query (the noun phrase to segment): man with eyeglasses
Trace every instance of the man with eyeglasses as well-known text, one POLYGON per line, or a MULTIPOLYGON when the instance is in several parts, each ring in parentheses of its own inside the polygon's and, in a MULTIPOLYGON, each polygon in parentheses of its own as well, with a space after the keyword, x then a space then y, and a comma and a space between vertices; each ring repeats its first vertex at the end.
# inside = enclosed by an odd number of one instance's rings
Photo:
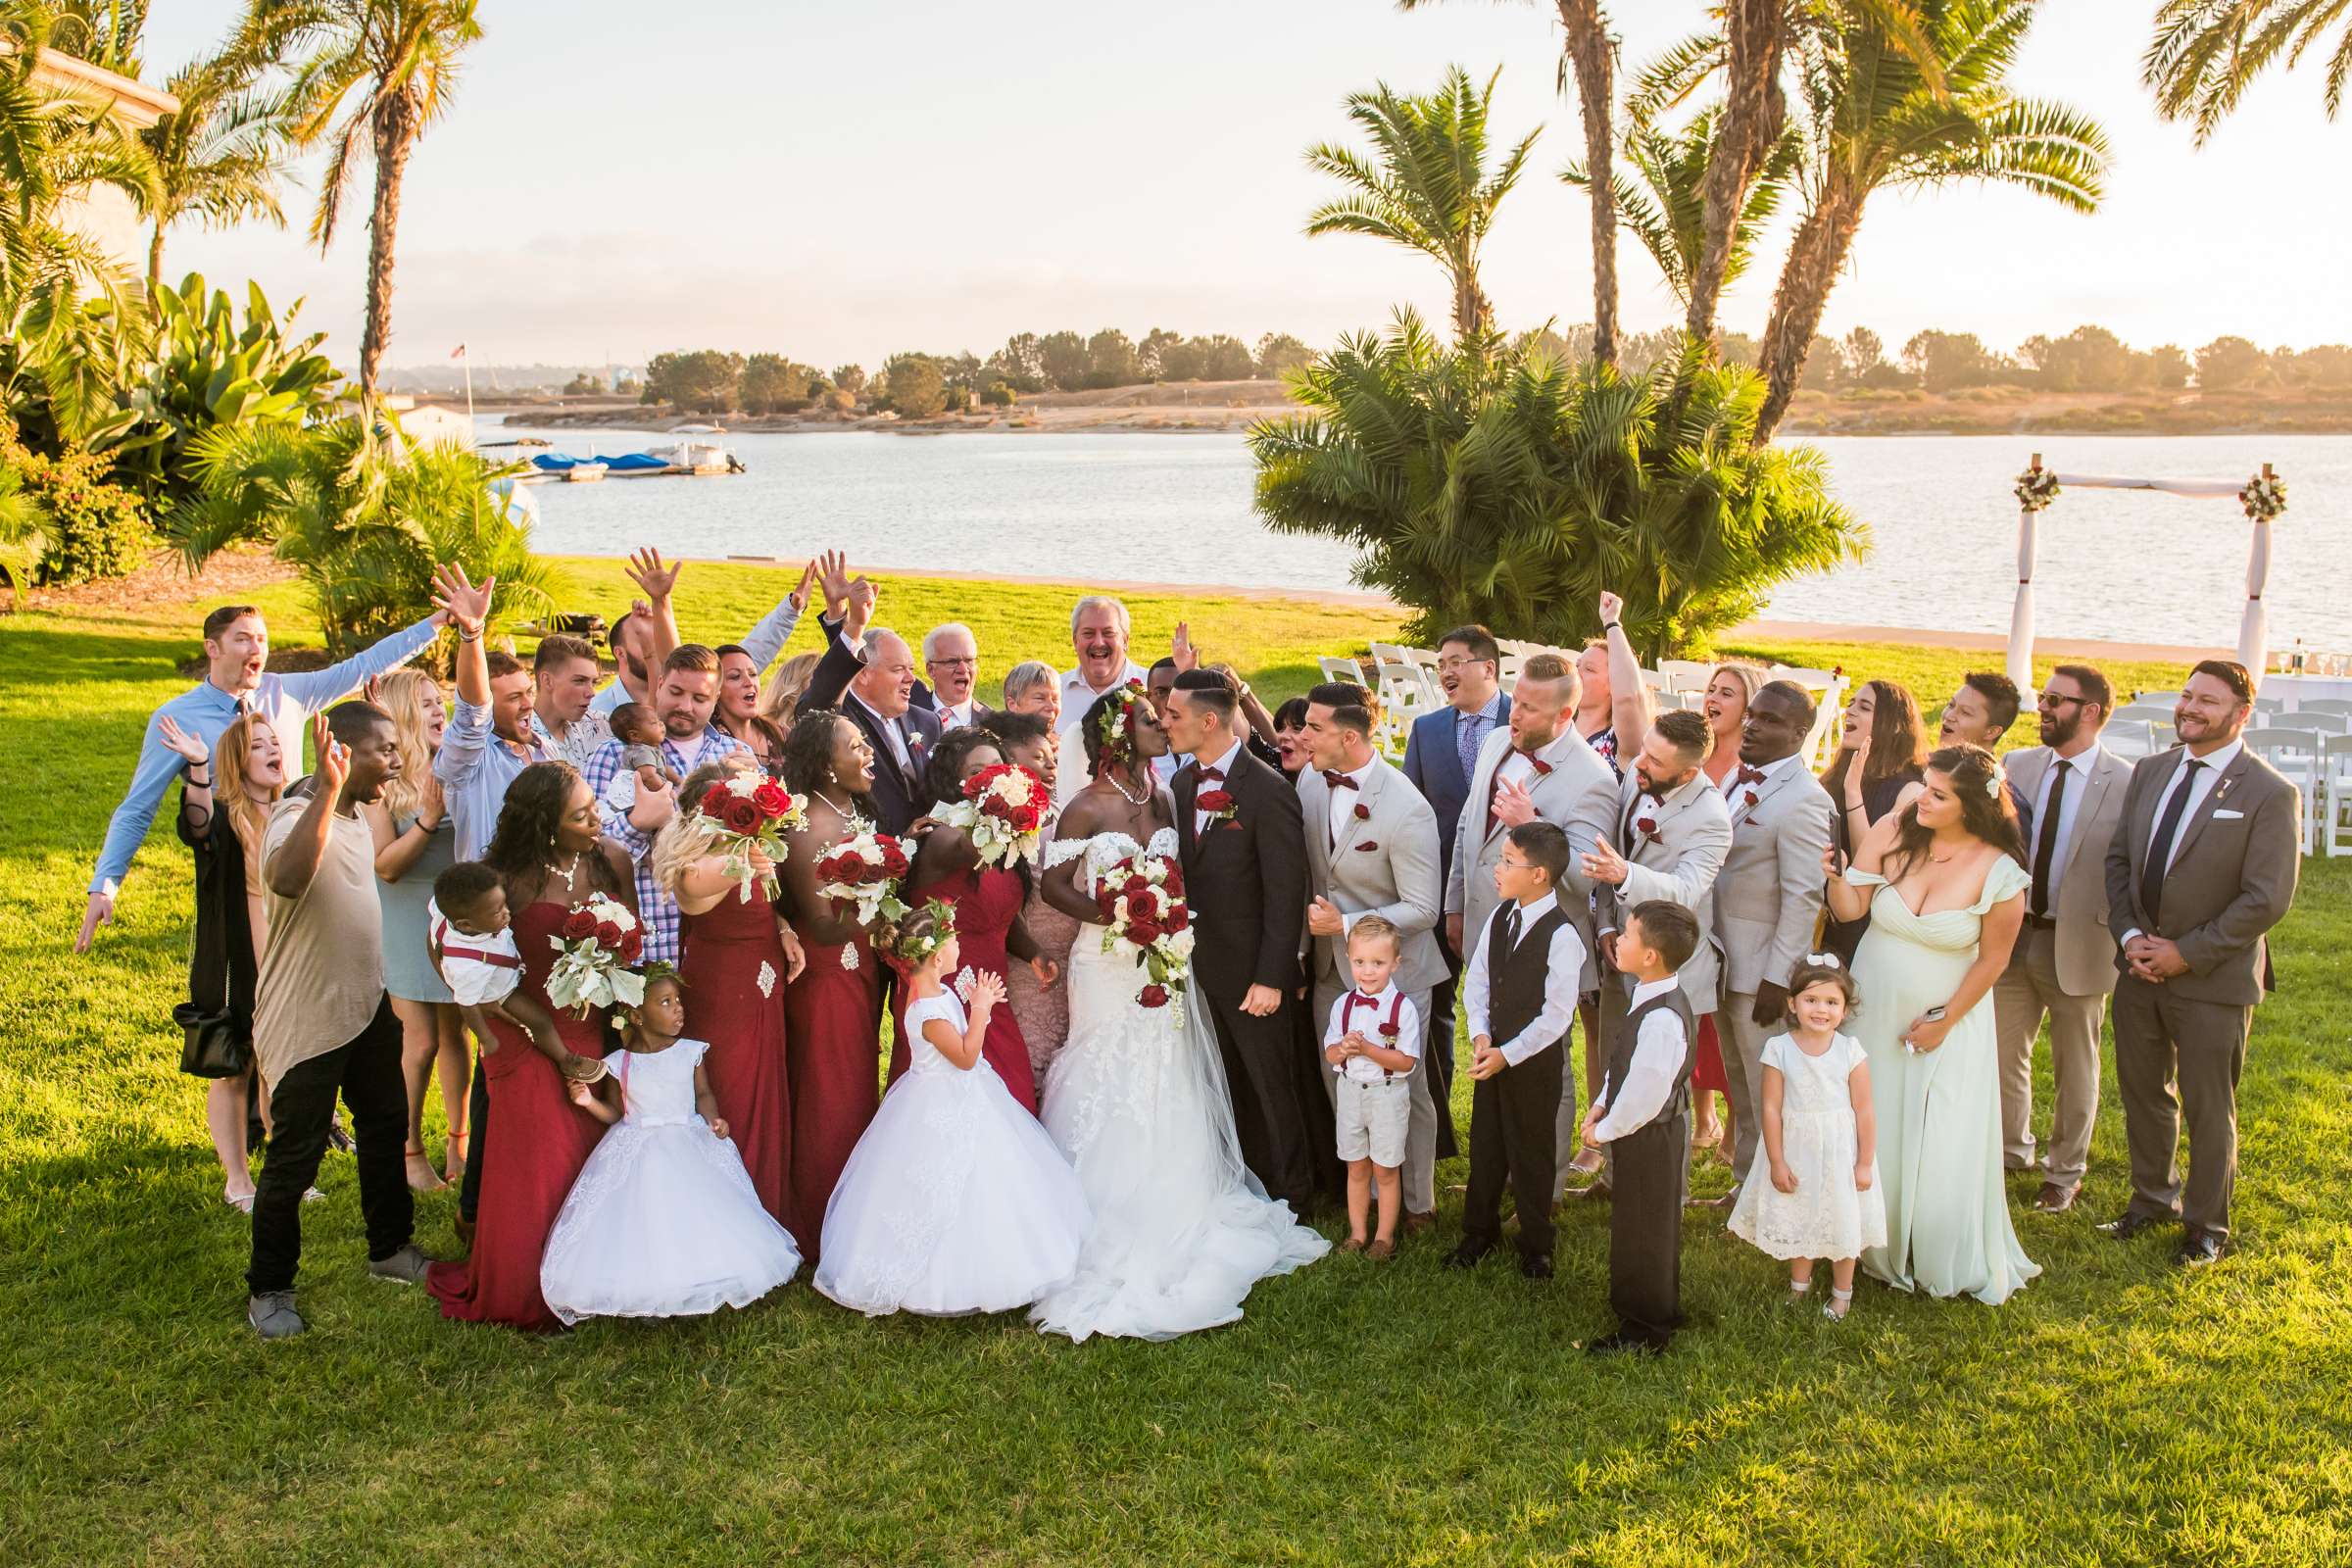
POLYGON ((2037 702, 2040 745, 2016 751, 2004 760, 2011 788, 2028 808, 2027 867, 2032 876, 2025 924, 1994 993, 2005 1164, 2011 1170, 2042 1169, 2034 1212, 2057 1215, 2073 1207, 2083 1180, 2098 1102, 2102 1013, 2117 982, 2113 941, 2100 919, 2106 908, 2105 851, 2120 823, 2132 770, 2128 763, 2104 751, 2099 739, 2115 702, 2111 683, 2101 671, 2084 663, 2057 665, 2037 702), (2037 1158, 2033 1127, 2033 1059, 2034 1041, 2045 1015, 2049 1022, 2055 1100, 2049 1140, 2037 1158))
POLYGON ((922 656, 929 686, 930 706, 937 716, 943 733, 974 725, 994 710, 974 697, 978 663, 976 637, 967 625, 952 621, 933 628, 923 639, 922 656))

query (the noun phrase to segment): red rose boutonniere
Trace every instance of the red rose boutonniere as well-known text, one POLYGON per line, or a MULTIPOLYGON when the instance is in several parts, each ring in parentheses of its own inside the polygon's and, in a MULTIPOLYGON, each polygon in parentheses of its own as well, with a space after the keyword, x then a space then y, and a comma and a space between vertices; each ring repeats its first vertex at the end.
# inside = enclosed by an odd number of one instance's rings
POLYGON ((1663 840, 1654 814, 1645 813, 1636 818, 1634 826, 1643 839, 1652 844, 1662 844, 1663 840))
POLYGON ((1353 817, 1359 821, 1369 821, 1372 814, 1367 805, 1359 803, 1353 807, 1353 817))
POLYGON ((1216 821, 1228 821, 1237 817, 1237 808, 1231 794, 1223 789, 1211 789, 1200 793, 1196 800, 1196 808, 1216 821))

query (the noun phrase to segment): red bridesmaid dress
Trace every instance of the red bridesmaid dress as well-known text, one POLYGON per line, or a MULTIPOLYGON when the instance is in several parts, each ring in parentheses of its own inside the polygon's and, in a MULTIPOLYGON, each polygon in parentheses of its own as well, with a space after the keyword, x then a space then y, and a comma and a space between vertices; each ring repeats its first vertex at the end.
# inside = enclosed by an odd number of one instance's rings
MULTIPOLYGON (((481 1068, 501 1136, 480 1141, 475 1156, 483 1161, 476 1228, 468 1259, 431 1264, 425 1283, 446 1317, 553 1332, 562 1326, 541 1297, 540 1272, 545 1243, 573 1183, 605 1128, 570 1101, 562 1075, 522 1030, 492 1014, 488 1020, 501 1048, 482 1058, 481 1068)), ((577 1054, 601 1058, 606 1053, 605 1018, 600 1012, 581 1019, 548 1002, 544 985, 557 954, 550 941, 569 914, 564 904, 542 901, 527 906, 514 921, 514 935, 524 962, 523 983, 555 1018, 565 1047, 577 1054)))
MULTIPOLYGON (((925 887, 912 903, 938 899, 955 907, 959 967, 991 972, 1004 981, 1010 964, 1007 944, 1012 924, 1026 900, 1020 877, 1013 870, 985 866, 958 871, 925 887)), ((1038 1111, 1034 1069, 1019 1023, 1008 1002, 992 1009, 983 1046, 983 1056, 996 1071, 1017 1103, 1034 1115, 1038 1111)), ((888 1077, 893 1084, 907 1070, 910 1058, 902 1020, 897 1031, 888 1077)))
POLYGON ((860 931, 844 944, 820 945, 796 923, 807 962, 801 977, 786 987, 784 995, 787 1092, 791 1124, 788 1194, 793 1216, 785 1222, 810 1265, 817 1262, 824 1213, 844 1166, 878 1107, 883 971, 868 938, 860 931), (843 967, 844 951, 855 955, 855 967, 843 967))
POLYGON ((731 888, 716 906, 699 915, 683 914, 680 976, 684 984, 688 1036, 710 1043, 703 1063, 717 1107, 765 1209, 789 1230, 795 1229, 788 1202, 791 1134, 786 1060, 786 962, 773 905, 756 889, 747 903, 731 888))

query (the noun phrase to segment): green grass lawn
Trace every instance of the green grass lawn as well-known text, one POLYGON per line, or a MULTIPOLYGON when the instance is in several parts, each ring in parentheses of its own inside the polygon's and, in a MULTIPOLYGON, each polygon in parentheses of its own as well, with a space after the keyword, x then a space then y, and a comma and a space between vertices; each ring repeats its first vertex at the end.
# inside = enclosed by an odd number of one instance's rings
MULTIPOLYGON (((1135 1562, 2279 1564, 2352 1561, 2351 1118, 2344 1096, 2352 876, 2317 861, 2278 948, 2281 993, 2260 1012, 2242 1090, 2241 1253, 2194 1279, 2171 1268, 2169 1238, 2117 1247, 2090 1230, 2123 1201, 2123 1127, 2110 1078, 2083 1207, 2017 1223, 2044 1276, 2003 1309, 1864 1292, 1842 1327, 1780 1307, 1782 1269, 1695 1213, 1685 1222, 1686 1333, 1663 1360, 1593 1364, 1576 1345, 1604 1330, 1605 1215, 1577 1207, 1563 1218, 1557 1281, 1531 1287, 1498 1257, 1470 1277, 1440 1270, 1461 1200, 1442 1193, 1440 1232, 1385 1267, 1338 1256, 1258 1289, 1241 1324, 1167 1345, 1049 1341, 1012 1319, 865 1322, 793 1285, 748 1312, 678 1324, 600 1324, 548 1341, 441 1321, 421 1294, 366 1281, 353 1166, 331 1154, 307 1220, 303 1339, 264 1348, 243 1325, 245 1222, 221 1205, 197 1085, 174 1072, 191 893, 185 854, 160 825, 97 952, 70 954, 88 867, 150 708, 180 687, 197 611, 162 603, 123 612, 30 613, 0 624, 0 1563, 1135 1562)), ((1201 642, 1275 692, 1306 685, 1314 659, 1384 631, 1363 613, 1271 600, 1136 600, 1137 647, 1156 646, 1181 609, 1201 642)), ((886 615, 913 628, 953 613, 976 626, 992 682, 1017 656, 1066 651, 1067 591, 894 580, 886 615)), ((782 589, 781 573, 694 566, 680 591, 689 634, 731 636, 782 589)), ((1967 658, 1934 649, 1778 651, 1947 693, 1967 658)), ((625 596, 612 564, 574 563, 586 604, 611 612, 625 596)), ((449 1252, 454 1195, 420 1200, 419 1241, 449 1252)), ((282 643, 307 634, 298 594, 263 595, 282 643)))

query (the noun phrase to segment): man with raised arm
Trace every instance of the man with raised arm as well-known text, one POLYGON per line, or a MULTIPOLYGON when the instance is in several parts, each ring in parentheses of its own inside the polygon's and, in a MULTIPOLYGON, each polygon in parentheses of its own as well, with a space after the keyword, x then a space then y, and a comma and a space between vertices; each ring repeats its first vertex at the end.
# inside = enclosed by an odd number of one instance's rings
MULTIPOLYGON (((628 701, 654 707, 667 657, 682 642, 670 600, 684 562, 665 563, 659 550, 644 548, 634 553, 625 571, 645 595, 609 629, 608 638, 615 658, 615 677, 595 696, 590 711, 607 720, 614 709, 628 701)), ((824 563, 822 558, 805 564, 797 586, 735 643, 754 659, 756 674, 763 674, 792 636, 807 606, 809 588, 824 563)))

